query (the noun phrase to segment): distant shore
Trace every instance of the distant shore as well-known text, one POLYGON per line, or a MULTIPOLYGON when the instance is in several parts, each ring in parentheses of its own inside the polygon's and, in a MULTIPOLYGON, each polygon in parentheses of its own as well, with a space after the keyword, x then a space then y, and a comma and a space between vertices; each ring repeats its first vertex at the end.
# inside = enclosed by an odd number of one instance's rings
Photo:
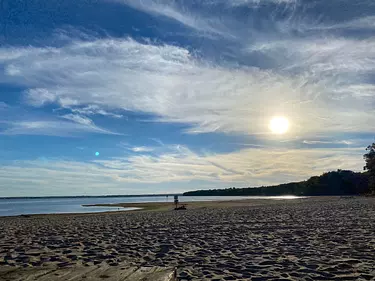
POLYGON ((29 267, 39 268, 48 267, 92 266, 105 264, 111 267, 130 266, 149 266, 176 267, 179 280, 334 280, 371 280, 375 276, 374 263, 375 258, 373 233, 375 212, 375 198, 361 197, 316 197, 307 199, 285 200, 253 200, 202 202, 189 202, 185 211, 174 211, 172 203, 149 203, 127 204, 123 206, 143 206, 142 211, 83 214, 41 215, 27 217, 0 217, 0 271, 12 267, 16 273, 18 268, 29 267))

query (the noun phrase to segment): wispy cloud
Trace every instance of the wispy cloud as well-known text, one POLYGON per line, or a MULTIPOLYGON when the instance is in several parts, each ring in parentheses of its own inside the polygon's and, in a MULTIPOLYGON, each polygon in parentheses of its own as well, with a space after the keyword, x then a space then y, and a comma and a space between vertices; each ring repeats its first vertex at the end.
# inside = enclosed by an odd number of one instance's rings
POLYGON ((149 139, 157 143, 162 146, 164 146, 165 145, 163 141, 157 138, 151 138, 149 139))
POLYGON ((270 118, 275 115, 284 115, 290 119, 291 129, 288 138, 299 135, 307 139, 319 133, 364 132, 374 129, 375 117, 373 113, 374 98, 374 84, 370 78, 375 72, 375 34, 364 39, 338 32, 332 26, 349 31, 355 28, 370 29, 372 16, 362 16, 356 13, 338 22, 323 20, 311 11, 313 6, 304 1, 255 1, 203 1, 198 4, 200 9, 183 1, 147 1, 125 0, 121 2, 143 11, 172 19, 196 30, 203 30, 218 34, 232 34, 233 44, 224 48, 217 42, 217 52, 225 50, 234 61, 225 59, 218 61, 206 59, 189 48, 152 41, 141 42, 130 39, 97 39, 90 37, 86 41, 66 38, 66 44, 60 47, 34 47, 0 48, 0 61, 5 71, 0 76, 1 81, 21 84, 27 88, 26 97, 29 105, 42 106, 53 103, 82 116, 97 114, 115 117, 121 117, 121 109, 153 114, 156 121, 183 123, 191 126, 184 132, 191 133, 223 132, 255 135, 261 138, 270 138, 266 128, 270 118), (239 6, 250 9, 251 17, 238 19, 235 12, 239 6), (271 16, 264 18, 264 9, 271 9, 271 16), (227 9, 217 10, 223 4, 227 9))
POLYGON ((0 120, 0 135, 37 135, 60 136, 68 137, 81 135, 89 133, 109 134, 116 135, 117 133, 96 126, 92 120, 83 116, 71 114, 60 116, 62 118, 53 117, 43 114, 30 113, 19 107, 15 107, 9 106, 4 103, 0 105, 0 116, 2 116, 2 120, 0 120))
POLYGON ((80 124, 90 126, 94 126, 94 124, 92 120, 86 117, 74 114, 67 114, 60 117, 67 119, 80 124))
POLYGON ((177 146, 174 152, 163 153, 156 156, 146 155, 136 155, 129 157, 94 161, 107 168, 116 170, 122 174, 118 179, 122 181, 149 182, 160 182, 194 180, 199 180, 228 182, 239 182, 251 185, 268 184, 290 180, 297 180, 337 168, 359 170, 361 169, 362 160, 361 155, 362 149, 330 149, 296 150, 281 149, 277 150, 245 149, 234 153, 222 154, 213 154, 199 155, 182 146, 177 146), (309 159, 309 161, 302 160, 309 159))
MULTIPOLYGON (((344 169, 361 170, 363 160, 361 159, 362 148, 342 149, 323 149, 303 150, 271 149, 267 150, 259 149, 246 149, 233 153, 199 155, 182 146, 175 146, 175 151, 153 155, 135 155, 124 158, 117 158, 87 162, 66 161, 54 159, 27 161, 17 161, 12 164, 3 166, 0 172, 1 185, 16 185, 22 188, 38 185, 38 189, 44 188, 47 193, 55 193, 60 188, 66 186, 79 189, 81 193, 98 194, 98 190, 111 190, 111 194, 128 193, 136 193, 137 184, 153 184, 164 183, 165 187, 169 183, 197 181, 204 183, 211 183, 215 186, 231 185, 242 186, 254 186, 274 184, 289 181, 302 180, 329 170, 344 169)), ((185 185, 185 189, 197 189, 201 186, 192 185, 185 185)))
POLYGON ((155 150, 156 150, 156 148, 152 146, 134 146, 129 144, 125 142, 120 142, 117 146, 126 150, 138 153, 151 152, 155 150))
MULTIPOLYGON (((194 57, 188 50, 176 46, 141 43, 128 39, 120 40, 107 39, 87 42, 75 41, 60 48, 20 48, 16 49, 0 48, 0 52, 5 69, 11 65, 18 69, 17 73, 3 75, 1 79, 24 84, 32 88, 26 93, 30 104, 38 106, 53 102, 64 108, 76 110, 77 106, 94 105, 95 110, 102 108, 114 110, 124 109, 134 111, 148 112, 157 116, 159 121, 186 123, 192 126, 188 132, 198 133, 211 132, 237 132, 262 135, 266 130, 269 119, 275 115, 286 115, 291 121, 292 134, 312 134, 323 131, 367 131, 375 118, 368 110, 370 105, 360 90, 364 87, 361 83, 359 73, 364 73, 372 70, 374 64, 370 64, 375 53, 371 52, 372 41, 367 40, 356 45, 352 42, 343 40, 337 42, 323 43, 319 46, 295 45, 292 49, 288 43, 280 46, 294 50, 292 60, 283 67, 299 69, 301 74, 291 74, 290 71, 264 70, 256 68, 242 67, 236 69, 217 66, 194 57), (333 89, 349 89, 354 86, 350 82, 355 83, 359 92, 354 96, 344 96, 338 101, 333 89), (310 54, 310 59, 300 64, 296 58, 302 58, 303 53, 310 54), (343 75, 344 71, 353 73, 349 76, 343 75), (18 53, 15 58, 6 54, 18 53), (339 75, 348 79, 338 79, 339 75)), ((279 43, 273 43, 264 48, 253 47, 252 51, 257 50, 271 54, 278 49, 279 43)))
MULTIPOLYGON (((15 185, 35 190, 53 188, 57 192, 67 185, 82 193, 107 188, 112 193, 121 193, 124 186, 132 193, 140 193, 135 186, 153 184, 163 186, 196 181, 210 187, 219 185, 254 186, 298 180, 336 168, 361 170, 363 150, 355 147, 370 139, 369 135, 375 130, 375 48, 374 1, 354 1, 344 0, 329 2, 330 9, 325 9, 325 1, 291 0, 203 0, 199 1, 133 0, 102 0, 121 3, 147 14, 144 18, 160 24, 151 32, 143 32, 141 22, 136 32, 152 38, 137 39, 99 36, 96 32, 85 34, 72 28, 67 32, 60 29, 52 37, 44 38, 36 45, 0 46, 0 83, 25 89, 16 108, 0 102, 0 135, 19 135, 30 134, 60 136, 78 136, 89 133, 117 135, 101 126, 108 120, 115 123, 127 122, 126 115, 146 114, 155 126, 167 128, 168 123, 179 123, 186 134, 217 133, 218 139, 223 132, 241 139, 228 144, 228 148, 246 148, 232 153, 197 153, 182 145, 171 146, 169 136, 156 132, 153 139, 140 142, 141 136, 131 144, 118 144, 124 156, 107 159, 96 157, 95 161, 87 162, 55 160, 41 161, 18 161, 0 168, 0 188, 15 185), (290 130, 286 135, 276 136, 269 133, 268 124, 271 117, 280 115, 289 118, 290 130)), ((215 141, 210 134, 199 136, 182 136, 182 140, 197 140, 194 146, 202 139, 215 141)), ((80 149, 81 143, 73 146, 80 149)), ((200 188, 192 185, 189 189, 200 188)))
POLYGON ((346 140, 336 141, 330 141, 314 140, 304 140, 303 143, 306 144, 343 144, 350 145, 354 143, 351 141, 346 140))
MULTIPOLYGON (((300 0, 219 0, 215 1, 209 0, 203 0, 199 2, 199 9, 192 3, 186 1, 150 0, 104 0, 113 2, 122 3, 144 12, 157 16, 161 16, 175 21, 183 25, 196 31, 203 32, 205 36, 214 35, 234 39, 239 31, 232 28, 237 25, 236 20, 231 13, 231 8, 246 7, 257 9, 260 5, 275 5, 277 10, 277 5, 284 5, 284 10, 288 6, 294 7, 300 0), (221 9, 219 14, 215 8, 221 9)), ((203 34, 197 34, 197 36, 201 36, 203 34)))
POLYGON ((139 146, 137 147, 132 147, 131 150, 135 152, 150 152, 154 150, 155 149, 151 147, 139 146))
POLYGON ((80 108, 79 107, 75 108, 71 108, 71 111, 75 113, 86 115, 98 115, 107 116, 115 118, 123 118, 124 116, 120 114, 115 114, 117 113, 110 112, 101 108, 97 105, 90 105, 80 108))
POLYGON ((18 122, 7 122, 8 128, 1 131, 0 130, 0 134, 5 135, 38 135, 61 136, 75 136, 87 133, 117 134, 116 133, 105 130, 98 127, 92 124, 86 124, 69 122, 59 121, 20 121, 18 122))
POLYGON ((215 20, 215 18, 210 18, 195 14, 196 13, 191 12, 188 8, 177 1, 149 0, 110 0, 113 2, 117 2, 125 4, 142 11, 153 15, 165 17, 178 22, 185 26, 197 31, 224 36, 228 36, 230 34, 223 31, 227 28, 219 21, 215 20))
POLYGON ((309 27, 310 30, 324 30, 347 29, 351 30, 356 29, 368 30, 369 29, 375 29, 375 16, 366 16, 362 17, 347 21, 330 25, 319 25, 315 27, 309 27))

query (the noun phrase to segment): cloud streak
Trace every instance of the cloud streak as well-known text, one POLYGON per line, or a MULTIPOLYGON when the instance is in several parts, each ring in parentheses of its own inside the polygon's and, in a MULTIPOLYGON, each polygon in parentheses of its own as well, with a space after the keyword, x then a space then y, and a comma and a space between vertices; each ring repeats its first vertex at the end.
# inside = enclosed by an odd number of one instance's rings
POLYGON ((0 103, 0 115, 4 117, 0 122, 0 135, 36 135, 59 136, 67 137, 72 136, 76 136, 91 133, 118 135, 118 133, 103 129, 95 125, 92 120, 84 116, 69 114, 64 115, 59 118, 47 116, 44 114, 39 114, 31 113, 22 109, 23 108, 9 106, 4 103, 0 103))
POLYGON ((82 124, 70 122, 56 121, 21 121, 17 122, 11 122, 6 124, 10 127, 0 132, 1 135, 36 135, 59 136, 67 137, 72 136, 76 136, 84 134, 91 133, 112 134, 116 135, 116 133, 102 129, 92 124, 82 124))
POLYGON ((139 146, 137 147, 133 147, 130 149, 134 152, 152 152, 154 149, 151 147, 139 146))
POLYGON ((192 13, 190 10, 176 1, 175 2, 159 0, 111 0, 111 2, 116 2, 125 4, 131 7, 144 12, 157 16, 161 16, 177 22, 183 25, 196 31, 208 33, 205 35, 211 35, 228 36, 230 35, 222 30, 227 28, 219 21, 215 20, 214 18, 208 19, 206 17, 192 13))
POLYGON ((26 95, 30 105, 39 106, 54 103, 77 112, 94 110, 105 114, 105 110, 127 110, 154 114, 159 122, 173 122, 190 124, 191 128, 186 132, 194 133, 217 132, 233 132, 258 135, 265 135, 268 121, 274 115, 286 115, 291 120, 292 134, 314 134, 318 132, 353 131, 367 131, 375 118, 369 110, 373 97, 368 94, 373 84, 363 84, 359 75, 373 71, 372 58, 375 54, 372 40, 367 40, 357 43, 345 40, 323 42, 308 46, 305 41, 290 48, 291 42, 278 42, 260 46, 253 46, 251 51, 263 52, 269 55, 278 50, 294 49, 293 53, 286 56, 291 60, 283 69, 265 70, 251 67, 227 68, 202 61, 183 48, 169 45, 157 45, 142 43, 129 39, 118 40, 110 39, 104 39, 87 42, 75 41, 60 48, 22 48, 16 49, 0 48, 0 56, 5 69, 13 68, 12 72, 7 71, 0 79, 29 86, 26 95), (354 84, 357 91, 353 93, 354 84))
MULTIPOLYGON (((10 165, 4 166, 0 169, 1 186, 7 185, 26 185, 30 188, 34 185, 40 185, 44 188, 54 192, 64 185, 84 190, 90 194, 98 194, 98 189, 105 188, 116 194, 123 193, 123 185, 132 186, 136 190, 137 184, 147 184, 191 182, 192 181, 211 182, 217 185, 255 186, 275 184, 284 182, 302 180, 329 170, 344 169, 361 170, 362 162, 360 155, 363 149, 319 149, 307 150, 281 149, 277 150, 245 149, 234 153, 220 154, 211 154, 199 155, 182 146, 175 146, 175 150, 152 156, 148 154, 134 155, 124 158, 119 157, 106 160, 96 160, 89 162, 65 161, 56 159, 27 161, 17 161, 10 165)), ((188 185, 188 189, 196 189, 200 186, 188 185)))
POLYGON ((304 140, 303 143, 306 144, 344 144, 349 145, 353 144, 353 142, 345 140, 339 141, 330 141, 314 140, 304 140))

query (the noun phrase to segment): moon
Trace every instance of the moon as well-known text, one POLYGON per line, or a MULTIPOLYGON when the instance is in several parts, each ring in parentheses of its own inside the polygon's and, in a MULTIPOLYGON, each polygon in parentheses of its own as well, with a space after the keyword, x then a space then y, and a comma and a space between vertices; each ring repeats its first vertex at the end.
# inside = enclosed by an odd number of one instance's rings
POLYGON ((274 117, 270 120, 269 127, 272 133, 277 134, 283 134, 287 132, 289 128, 289 122, 287 118, 283 117, 279 116, 281 117, 274 117))

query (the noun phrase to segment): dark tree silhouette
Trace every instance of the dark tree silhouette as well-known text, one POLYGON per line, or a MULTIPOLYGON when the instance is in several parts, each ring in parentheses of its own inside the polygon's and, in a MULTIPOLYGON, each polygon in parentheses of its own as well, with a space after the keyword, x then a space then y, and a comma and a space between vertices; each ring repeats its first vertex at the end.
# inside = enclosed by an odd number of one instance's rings
POLYGON ((375 194, 375 143, 373 143, 366 148, 367 153, 365 154, 364 155, 365 163, 364 170, 368 171, 368 177, 369 191, 371 194, 375 194))
POLYGON ((271 196, 278 195, 304 195, 308 196, 327 195, 353 195, 368 194, 368 182, 367 173, 357 173, 352 171, 342 170, 338 170, 325 173, 319 176, 315 176, 305 181, 288 183, 272 186, 264 186, 256 188, 236 188, 201 190, 185 192, 184 195, 197 196, 244 196, 267 195, 271 196))

